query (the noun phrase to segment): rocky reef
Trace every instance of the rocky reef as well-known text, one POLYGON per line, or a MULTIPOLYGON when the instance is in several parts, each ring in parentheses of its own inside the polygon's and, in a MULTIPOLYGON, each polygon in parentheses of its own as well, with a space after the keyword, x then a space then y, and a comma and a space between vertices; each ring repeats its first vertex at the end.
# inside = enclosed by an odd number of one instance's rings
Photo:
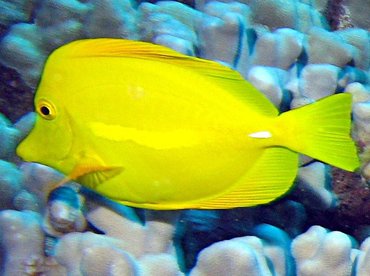
POLYGON ((193 2, 162 1, 155 3, 120 0, 27 0, 0 1, 0 114, 0 217, 0 275, 245 275, 370 275, 370 194, 368 186, 370 175, 370 17, 370 5, 368 1, 340 0, 242 0, 238 2, 197 0, 193 2), (272 101, 282 111, 298 107, 335 93, 351 93, 353 97, 353 137, 357 143, 363 166, 357 174, 345 172, 303 156, 295 187, 287 196, 269 205, 229 210, 214 210, 154 211, 135 209, 119 205, 71 182, 53 191, 53 184, 64 178, 61 174, 43 165, 22 162, 15 154, 16 146, 33 126, 32 98, 46 58, 54 49, 73 40, 93 37, 115 37, 155 42, 187 54, 218 61, 237 70, 272 101))

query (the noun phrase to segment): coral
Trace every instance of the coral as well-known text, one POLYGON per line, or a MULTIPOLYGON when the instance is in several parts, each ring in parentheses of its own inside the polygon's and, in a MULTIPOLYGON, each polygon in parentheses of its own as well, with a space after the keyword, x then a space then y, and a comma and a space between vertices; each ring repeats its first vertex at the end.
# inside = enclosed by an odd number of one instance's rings
POLYGON ((86 228, 86 220, 82 211, 82 201, 81 196, 79 196, 76 190, 68 186, 62 186, 52 191, 49 196, 46 211, 44 214, 43 229, 49 236, 57 237, 67 233, 74 232, 83 232, 86 228))
POLYGON ((37 1, 38 0, 23 0, 7 1, 2 1, 4 0, 0 1, 0 5, 2 8, 2 12, 0 18, 0 24, 5 25, 14 24, 14 23, 31 21, 30 20, 32 15, 33 7, 37 1))
POLYGON ((2 40, 0 47, 0 56, 1 62, 9 67, 14 68, 20 73, 28 85, 35 87, 38 82, 42 68, 48 54, 57 47, 61 45, 79 38, 96 37, 102 36, 102 28, 105 30, 104 36, 113 37, 123 37, 134 38, 136 21, 134 11, 129 1, 94 1, 91 3, 83 3, 79 1, 57 0, 51 1, 42 1, 34 19, 34 23, 19 23, 11 26, 7 34, 2 40), (20 57, 16 59, 12 59, 14 55, 20 57), (109 33, 105 32, 109 29, 109 33))
POLYGON ((369 32, 362 29, 345 29, 347 30, 342 30, 335 32, 344 42, 352 46, 353 56, 352 55, 354 65, 359 69, 365 70, 369 69, 370 62, 370 58, 369 47, 370 49, 369 40, 369 32))
POLYGON ((243 74, 246 68, 243 68, 247 65, 249 48, 249 42, 253 38, 252 34, 248 34, 247 30, 250 26, 250 11, 248 6, 236 2, 229 4, 217 2, 211 2, 204 7, 205 15, 197 28, 197 32, 199 33, 199 55, 204 58, 215 60, 219 61, 239 70, 243 74), (228 47, 224 47, 227 42, 228 47))
POLYGON ((102 235, 87 232, 85 233, 71 233, 63 236, 56 245, 54 254, 56 261, 66 267, 68 273, 96 273, 96 275, 106 275, 110 273, 116 273, 113 275, 126 275, 140 271, 141 275, 152 275, 153 270, 160 275, 181 275, 175 256, 173 255, 172 240, 174 225, 173 221, 176 217, 176 213, 165 213, 149 214, 147 219, 145 225, 141 224, 130 208, 124 208, 123 213, 119 214, 109 209, 103 207, 99 207, 88 213, 87 218, 94 226, 106 234, 102 235), (100 264, 94 264, 97 258, 102 261, 103 266, 100 264))
POLYGON ((272 0, 267 0, 265 1, 251 1, 251 7, 254 17, 255 22, 268 26, 272 29, 275 29, 283 27, 288 27, 303 32, 308 31, 311 27, 316 26, 322 28, 328 28, 328 25, 324 16, 315 9, 314 9, 312 5, 307 4, 302 1, 291 1, 291 5, 285 1, 281 0, 276 1, 272 0))
POLYGON ((204 249, 200 252, 196 266, 191 271, 189 275, 193 276, 210 275, 241 275, 248 272, 248 275, 291 275, 293 272, 291 265, 289 251, 290 240, 284 232, 276 228, 269 225, 259 225, 257 230, 264 237, 263 239, 253 236, 246 236, 218 242, 204 249))
POLYGON ((319 226, 312 226, 307 232, 302 234, 295 239, 292 244, 292 253, 297 263, 297 275, 305 276, 314 275, 327 275, 331 274, 336 275, 350 275, 353 261, 351 254, 352 248, 351 239, 346 234, 339 232, 327 232, 327 230, 319 226))
POLYGON ((1 275, 19 275, 32 274, 40 271, 39 264, 43 262, 43 233, 40 224, 41 217, 40 214, 30 211, 20 212, 13 210, 0 211, 0 228, 2 253, 5 254, 1 268, 1 275))
POLYGON ((136 19, 136 11, 133 7, 131 1, 113 0, 96 0, 88 2, 92 6, 90 10, 86 15, 83 31, 87 37, 123 37, 132 39, 136 39, 137 28, 136 19), (106 33, 108 29, 110 33, 106 33))
POLYGON ((282 69, 287 70, 295 63, 297 59, 300 55, 303 49, 303 43, 304 35, 301 33, 295 30, 287 28, 280 28, 271 33, 269 32, 262 34, 256 42, 252 62, 253 65, 257 65, 281 68, 282 69), (270 55, 271 51, 277 54, 275 55, 270 55))
POLYGON ((297 179, 297 185, 295 193, 299 197, 299 201, 304 204, 312 206, 311 208, 326 210, 335 206, 337 202, 337 198, 335 194, 332 190, 330 183, 330 171, 329 167, 324 164, 320 162, 314 162, 310 164, 300 168, 297 179))
POLYGON ((370 264, 369 260, 370 256, 370 239, 368 238, 361 244, 360 248, 360 252, 358 252, 356 270, 358 275, 365 275, 369 273, 370 269, 370 264))
POLYGON ((121 275, 119 273, 124 273, 122 275, 129 275, 134 273, 138 268, 133 258, 119 248, 120 241, 105 236, 87 232, 88 233, 73 233, 63 236, 58 243, 57 247, 55 250, 55 257, 56 261, 65 267, 68 275, 81 275, 90 273, 94 273, 96 275, 109 275, 111 272, 113 275, 121 275), (94 264, 98 259, 104 262, 94 264), (101 264, 105 264, 102 267, 101 264))
POLYGON ((22 175, 20 171, 14 164, 7 162, 3 160, 0 160, 0 189, 2 197, 0 203, 0 208, 3 209, 11 208, 13 199, 20 191, 22 187, 21 182, 22 184, 22 175))
POLYGON ((351 45, 344 42, 336 33, 327 31, 323 29, 317 28, 311 28, 308 34, 307 44, 306 46, 308 57, 308 62, 312 64, 328 64, 335 65, 341 67, 349 63, 355 54, 355 48, 351 45))
POLYGON ((194 46, 198 44, 195 28, 199 24, 202 17, 202 13, 180 3, 171 1, 164 1, 157 4, 143 3, 138 7, 138 12, 141 18, 146 18, 140 24, 140 35, 142 40, 154 42, 174 49, 185 54, 191 55, 195 55, 194 46))
POLYGON ((271 0, 215 1, 194 1, 194 8, 175 1, 161 1, 154 4, 127 0, 82 1, 72 0, 18 1, 0 1, 0 60, 1 64, 0 117, 0 206, 1 275, 43 274, 48 275, 238 275, 369 275, 370 198, 368 184, 370 177, 370 91, 369 87, 370 51, 368 5, 367 1, 307 0, 275 1, 271 0), (117 37, 148 41, 167 46, 186 54, 218 61, 237 70, 272 101, 282 111, 307 104, 329 95, 345 91, 353 95, 353 136, 358 144, 363 162, 360 175, 345 172, 305 157, 301 157, 301 165, 295 186, 286 197, 266 206, 228 210, 188 210, 180 212, 158 212, 128 208, 107 200, 71 182, 53 191, 54 186, 64 177, 51 168, 36 163, 22 163, 15 155, 15 147, 33 126, 35 116, 31 113, 19 119, 26 111, 31 111, 31 89, 25 87, 19 76, 32 88, 36 87, 46 58, 52 50, 72 40, 95 37, 117 37), (362 244, 358 246, 350 234, 362 244))
POLYGON ((12 158, 10 157, 15 155, 15 150, 20 140, 20 135, 19 131, 15 128, 12 127, 11 124, 5 116, 0 113, 0 141, 1 139, 0 158, 3 159, 10 159, 12 158))
POLYGON ((248 275, 273 275, 268 268, 267 260, 263 252, 263 246, 261 240, 255 237, 244 237, 242 238, 236 238, 231 240, 218 242, 203 250, 199 255, 199 259, 197 264, 190 274, 191 276, 214 275, 228 275, 232 276, 241 275, 244 273, 248 272, 248 275))
POLYGON ((338 76, 340 71, 339 67, 329 64, 309 64, 302 69, 300 81, 300 89, 302 96, 308 98, 316 100, 329 95, 334 94, 337 88, 338 76))
POLYGON ((253 66, 249 71, 247 78, 259 91, 262 91, 277 108, 282 108, 283 104, 286 104, 284 100, 288 97, 287 92, 284 88, 286 81, 288 76, 286 71, 279 68, 274 67, 260 66, 253 66))
POLYGON ((354 26, 365 29, 370 30, 370 19, 369 19, 367 11, 369 11, 370 7, 370 3, 367 1, 345 1, 344 7, 346 11, 347 16, 351 18, 351 22, 354 26))

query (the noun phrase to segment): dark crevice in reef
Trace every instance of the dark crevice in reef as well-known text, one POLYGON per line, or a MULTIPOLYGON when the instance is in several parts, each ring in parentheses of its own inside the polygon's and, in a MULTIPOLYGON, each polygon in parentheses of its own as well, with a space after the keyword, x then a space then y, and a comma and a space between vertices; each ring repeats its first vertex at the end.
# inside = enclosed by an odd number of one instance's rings
POLYGON ((6 67, 0 64, 0 113, 4 114, 7 117, 13 122, 17 121, 20 117, 29 112, 33 110, 33 96, 32 89, 26 85, 15 70, 6 67))
POLYGON ((1 24, 0 25, 0 38, 2 38, 5 34, 6 33, 8 28, 5 26, 1 24))
POLYGON ((326 7, 325 15, 332 30, 337 30, 341 29, 352 28, 353 27, 350 16, 345 6, 345 0, 329 0, 326 7))
POLYGON ((370 222, 370 190, 368 184, 362 180, 360 174, 348 172, 334 167, 332 169, 332 182, 333 190, 338 198, 338 206, 330 210, 324 211, 306 208, 308 220, 306 221, 307 229, 313 225, 320 225, 333 231, 340 231, 353 236, 360 242, 364 240, 367 236, 367 226, 370 222))
MULTIPOLYGON (((176 0, 176 2, 179 2, 187 5, 193 8, 195 7, 195 0, 176 0)), ((153 4, 162 1, 160 0, 139 0, 136 2, 140 3, 145 2, 153 3, 153 4)))

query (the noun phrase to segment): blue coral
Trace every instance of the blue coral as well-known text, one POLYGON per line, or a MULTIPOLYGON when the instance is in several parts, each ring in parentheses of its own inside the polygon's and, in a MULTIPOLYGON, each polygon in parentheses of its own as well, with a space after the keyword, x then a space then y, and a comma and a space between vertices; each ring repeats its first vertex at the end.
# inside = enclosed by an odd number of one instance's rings
MULTIPOLYGON (((52 192, 53 184, 63 179, 62 175, 48 167, 32 163, 22 163, 15 155, 16 146, 32 127, 35 118, 31 113, 16 121, 16 116, 12 116, 13 123, 0 113, 0 207, 1 275, 10 275, 46 273, 58 273, 62 275, 105 274, 125 275, 132 273, 142 275, 239 275, 243 272, 249 275, 327 275, 335 270, 335 275, 365 275, 370 273, 369 260, 369 220, 363 215, 361 225, 344 210, 351 210, 354 217, 358 197, 368 202, 370 195, 366 191, 366 182, 370 177, 370 92, 369 86, 370 52, 368 1, 300 0, 280 1, 266 0, 250 0, 237 2, 195 1, 195 8, 173 1, 162 1, 155 4, 125 0, 83 1, 72 0, 18 1, 0 1, 0 23, 2 36, 0 42, 0 61, 4 67, 13 68, 30 87, 36 87, 46 58, 52 50, 72 40, 96 37, 118 37, 149 41, 167 46, 186 54, 216 60, 237 70, 267 96, 282 111, 309 103, 328 95, 345 91, 353 95, 354 136, 362 152, 363 163, 362 177, 345 174, 326 165, 303 157, 295 187, 288 197, 267 206, 229 210, 208 211, 158 212, 134 209, 119 205, 83 189, 75 182, 52 192), (356 190, 344 189, 350 185, 356 186, 356 190), (359 247, 351 236, 358 238, 359 247)), ((5 88, 0 97, 0 107, 14 103, 4 91, 16 91, 12 72, 1 85, 5 88)))

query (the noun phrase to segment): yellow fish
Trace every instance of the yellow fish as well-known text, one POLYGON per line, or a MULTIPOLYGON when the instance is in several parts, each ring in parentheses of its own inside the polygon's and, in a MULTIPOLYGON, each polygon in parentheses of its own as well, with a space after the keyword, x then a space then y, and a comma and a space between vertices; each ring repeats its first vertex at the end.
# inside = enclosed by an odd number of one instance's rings
POLYGON ((280 114, 274 105, 237 72, 216 62, 183 55, 165 47, 148 43, 121 39, 90 39, 72 42, 54 51, 47 60, 35 98, 37 117, 35 127, 19 146, 16 153, 27 161, 37 162, 56 168, 81 184, 125 205, 153 209, 180 209, 189 208, 212 209, 252 206, 269 202, 281 196, 290 189, 296 176, 299 152, 343 169, 353 171, 359 166, 356 148, 350 137, 351 119, 351 95, 346 93, 334 95, 307 106, 280 114))

